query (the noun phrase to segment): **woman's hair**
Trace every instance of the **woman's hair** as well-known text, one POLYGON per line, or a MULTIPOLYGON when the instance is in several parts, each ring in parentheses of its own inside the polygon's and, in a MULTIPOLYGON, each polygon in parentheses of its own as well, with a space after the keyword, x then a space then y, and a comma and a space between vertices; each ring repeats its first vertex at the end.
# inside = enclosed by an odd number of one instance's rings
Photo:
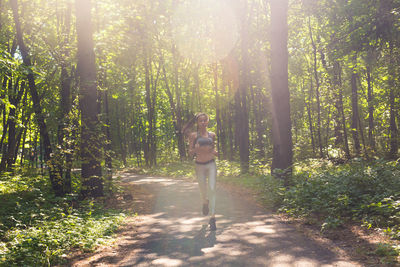
POLYGON ((189 131, 198 120, 199 117, 204 116, 209 120, 209 116, 205 113, 198 113, 192 117, 183 127, 181 132, 186 136, 190 135, 189 134, 189 131))

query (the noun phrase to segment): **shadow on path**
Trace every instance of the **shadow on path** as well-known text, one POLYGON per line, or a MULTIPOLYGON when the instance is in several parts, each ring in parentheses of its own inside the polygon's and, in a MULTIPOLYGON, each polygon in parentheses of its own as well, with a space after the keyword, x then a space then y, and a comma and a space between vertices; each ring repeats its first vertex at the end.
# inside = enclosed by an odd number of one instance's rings
MULTIPOLYGON (((354 262, 349 262, 339 258, 336 254, 308 239, 290 226, 280 222, 273 216, 247 200, 233 193, 221 189, 217 189, 217 231, 211 232, 207 226, 208 218, 201 215, 201 204, 197 184, 189 181, 125 174, 122 178, 123 182, 148 187, 154 193, 154 204, 149 214, 140 215, 135 223, 137 227, 135 232, 131 232, 131 236, 124 236, 124 242, 119 242, 118 247, 109 253, 93 259, 90 263, 91 266, 281 266, 362 266, 354 262)), ((78 261, 74 266, 81 266, 78 261)))

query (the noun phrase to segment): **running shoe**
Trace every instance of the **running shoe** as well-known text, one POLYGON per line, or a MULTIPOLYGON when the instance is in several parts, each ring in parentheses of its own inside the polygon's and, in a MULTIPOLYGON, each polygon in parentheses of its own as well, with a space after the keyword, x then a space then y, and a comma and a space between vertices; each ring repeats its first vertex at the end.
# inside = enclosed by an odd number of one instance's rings
POLYGON ((211 231, 215 231, 216 229, 216 222, 215 217, 211 217, 213 218, 210 218, 209 222, 210 228, 211 231))

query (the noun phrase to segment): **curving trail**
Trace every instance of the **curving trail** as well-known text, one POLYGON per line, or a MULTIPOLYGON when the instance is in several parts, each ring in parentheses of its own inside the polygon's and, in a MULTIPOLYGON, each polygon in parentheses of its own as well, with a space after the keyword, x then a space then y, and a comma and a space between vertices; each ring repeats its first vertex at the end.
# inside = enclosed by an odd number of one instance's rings
POLYGON ((201 205, 197 183, 192 181, 153 177, 130 174, 122 174, 122 180, 126 183, 136 185, 144 194, 139 193, 134 196, 134 201, 139 208, 145 201, 152 203, 146 210, 142 210, 134 221, 127 223, 128 227, 122 231, 115 245, 95 254, 88 258, 74 262, 72 266, 272 266, 276 267, 293 266, 315 267, 340 266, 361 266, 360 264, 343 259, 330 250, 309 239, 290 226, 281 222, 270 213, 266 212, 251 199, 221 188, 217 188, 217 231, 210 232, 207 225, 208 219, 201 214, 201 205))

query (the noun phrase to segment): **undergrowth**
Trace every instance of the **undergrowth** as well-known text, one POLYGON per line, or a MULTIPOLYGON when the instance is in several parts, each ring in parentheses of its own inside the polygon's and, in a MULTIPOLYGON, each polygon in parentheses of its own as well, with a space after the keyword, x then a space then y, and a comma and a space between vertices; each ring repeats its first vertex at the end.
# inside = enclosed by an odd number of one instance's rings
POLYGON ((316 215, 323 221, 322 230, 336 227, 342 225, 346 220, 361 221, 369 227, 379 228, 383 229, 390 234, 392 238, 400 239, 400 166, 395 162, 389 162, 381 160, 373 162, 367 162, 360 160, 355 160, 350 163, 338 166, 328 164, 324 164, 318 168, 307 169, 304 165, 299 167, 293 178, 293 185, 286 193, 281 210, 295 216, 303 216, 316 215))
POLYGON ((395 240, 400 240, 400 167, 398 162, 380 160, 368 162, 356 159, 348 163, 341 165, 334 165, 326 161, 308 161, 297 165, 295 173, 292 178, 292 185, 285 194, 280 210, 292 216, 301 217, 319 224, 322 232, 338 228, 348 222, 364 225, 369 228, 386 232, 390 238, 395 241, 390 244, 379 244, 374 253, 384 261, 397 262, 396 258, 400 253, 400 248, 395 240))
POLYGON ((123 214, 115 210, 106 210, 99 201, 88 200, 81 202, 76 201, 76 196, 70 195, 62 198, 56 197, 52 194, 47 177, 30 173, 32 174, 7 174, 0 177, 0 266, 51 266, 63 262, 68 252, 72 249, 78 249, 84 251, 90 251, 111 238, 112 234, 124 218, 123 214))

